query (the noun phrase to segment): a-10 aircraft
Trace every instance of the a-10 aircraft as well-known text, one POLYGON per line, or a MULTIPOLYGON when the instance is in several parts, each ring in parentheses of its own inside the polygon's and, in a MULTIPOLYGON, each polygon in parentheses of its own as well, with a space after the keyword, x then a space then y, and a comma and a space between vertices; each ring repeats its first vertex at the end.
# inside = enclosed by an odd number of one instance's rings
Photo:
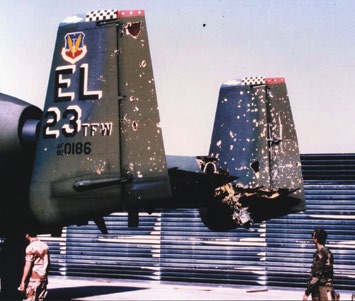
POLYGON ((220 90, 209 153, 192 156, 170 156, 165 154, 144 10, 106 10, 70 17, 61 22, 58 30, 45 103, 43 110, 12 96, 0 94, 0 185, 3 198, 0 204, 0 237, 9 237, 25 230, 27 226, 35 227, 39 233, 60 234, 63 227, 70 225, 82 225, 93 219, 104 234, 106 229, 103 217, 113 212, 128 211, 128 226, 138 226, 140 211, 152 212, 166 208, 199 208, 203 223, 213 231, 226 231, 240 226, 251 228, 253 223, 304 210, 304 193, 299 151, 296 133, 284 78, 251 77, 223 83, 220 90))

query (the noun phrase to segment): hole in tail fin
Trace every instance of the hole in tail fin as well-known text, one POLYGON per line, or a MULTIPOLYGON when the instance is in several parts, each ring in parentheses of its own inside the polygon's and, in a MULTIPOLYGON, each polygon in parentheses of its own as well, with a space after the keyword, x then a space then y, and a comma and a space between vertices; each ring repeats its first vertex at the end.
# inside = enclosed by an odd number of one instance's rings
POLYGON ((134 38, 137 39, 141 31, 141 22, 135 22, 133 23, 128 23, 126 27, 126 33, 130 35, 134 38))
POLYGON ((250 166, 254 172, 257 178, 259 177, 260 167, 259 161, 255 161, 251 163, 250 166))

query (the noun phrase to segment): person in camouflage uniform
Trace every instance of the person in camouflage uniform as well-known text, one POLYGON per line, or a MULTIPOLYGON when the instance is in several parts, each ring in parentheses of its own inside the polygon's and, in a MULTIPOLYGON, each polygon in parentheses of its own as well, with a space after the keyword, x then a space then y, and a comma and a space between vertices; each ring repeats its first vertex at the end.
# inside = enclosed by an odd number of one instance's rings
POLYGON ((30 242, 26 249, 25 262, 22 279, 18 290, 26 293, 26 301, 42 301, 46 298, 47 294, 47 290, 48 278, 47 278, 50 261, 49 249, 47 244, 41 241, 37 238, 36 234, 32 233, 26 233, 26 239, 30 242))
POLYGON ((313 262, 311 268, 311 273, 308 281, 303 299, 304 301, 307 300, 309 295, 312 294, 312 300, 320 301, 327 300, 339 300, 339 294, 336 294, 333 288, 333 263, 334 261, 332 252, 325 246, 326 241, 327 237, 327 232, 322 229, 315 229, 312 235, 313 241, 316 247, 316 250, 313 255, 313 262))

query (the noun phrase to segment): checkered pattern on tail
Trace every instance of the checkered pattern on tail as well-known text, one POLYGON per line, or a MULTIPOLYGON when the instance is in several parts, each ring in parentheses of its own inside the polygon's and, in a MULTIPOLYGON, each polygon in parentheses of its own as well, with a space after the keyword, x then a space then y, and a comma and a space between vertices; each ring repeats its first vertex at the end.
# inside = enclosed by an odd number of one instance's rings
POLYGON ((101 11, 92 11, 86 14, 86 18, 85 20, 90 22, 91 21, 103 21, 108 20, 117 19, 117 10, 103 10, 101 11))
POLYGON ((263 77, 246 77, 242 79, 242 84, 245 85, 264 85, 265 83, 265 78, 263 77))

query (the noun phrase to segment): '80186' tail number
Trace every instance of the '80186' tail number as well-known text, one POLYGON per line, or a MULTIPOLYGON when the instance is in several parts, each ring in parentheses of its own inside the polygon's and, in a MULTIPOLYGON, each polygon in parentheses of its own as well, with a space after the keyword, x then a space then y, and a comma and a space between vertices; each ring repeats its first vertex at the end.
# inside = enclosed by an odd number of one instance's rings
POLYGON ((78 155, 85 154, 87 155, 91 153, 91 143, 89 142, 82 143, 80 142, 73 143, 75 142, 71 143, 62 143, 58 144, 57 149, 57 155, 78 155))

